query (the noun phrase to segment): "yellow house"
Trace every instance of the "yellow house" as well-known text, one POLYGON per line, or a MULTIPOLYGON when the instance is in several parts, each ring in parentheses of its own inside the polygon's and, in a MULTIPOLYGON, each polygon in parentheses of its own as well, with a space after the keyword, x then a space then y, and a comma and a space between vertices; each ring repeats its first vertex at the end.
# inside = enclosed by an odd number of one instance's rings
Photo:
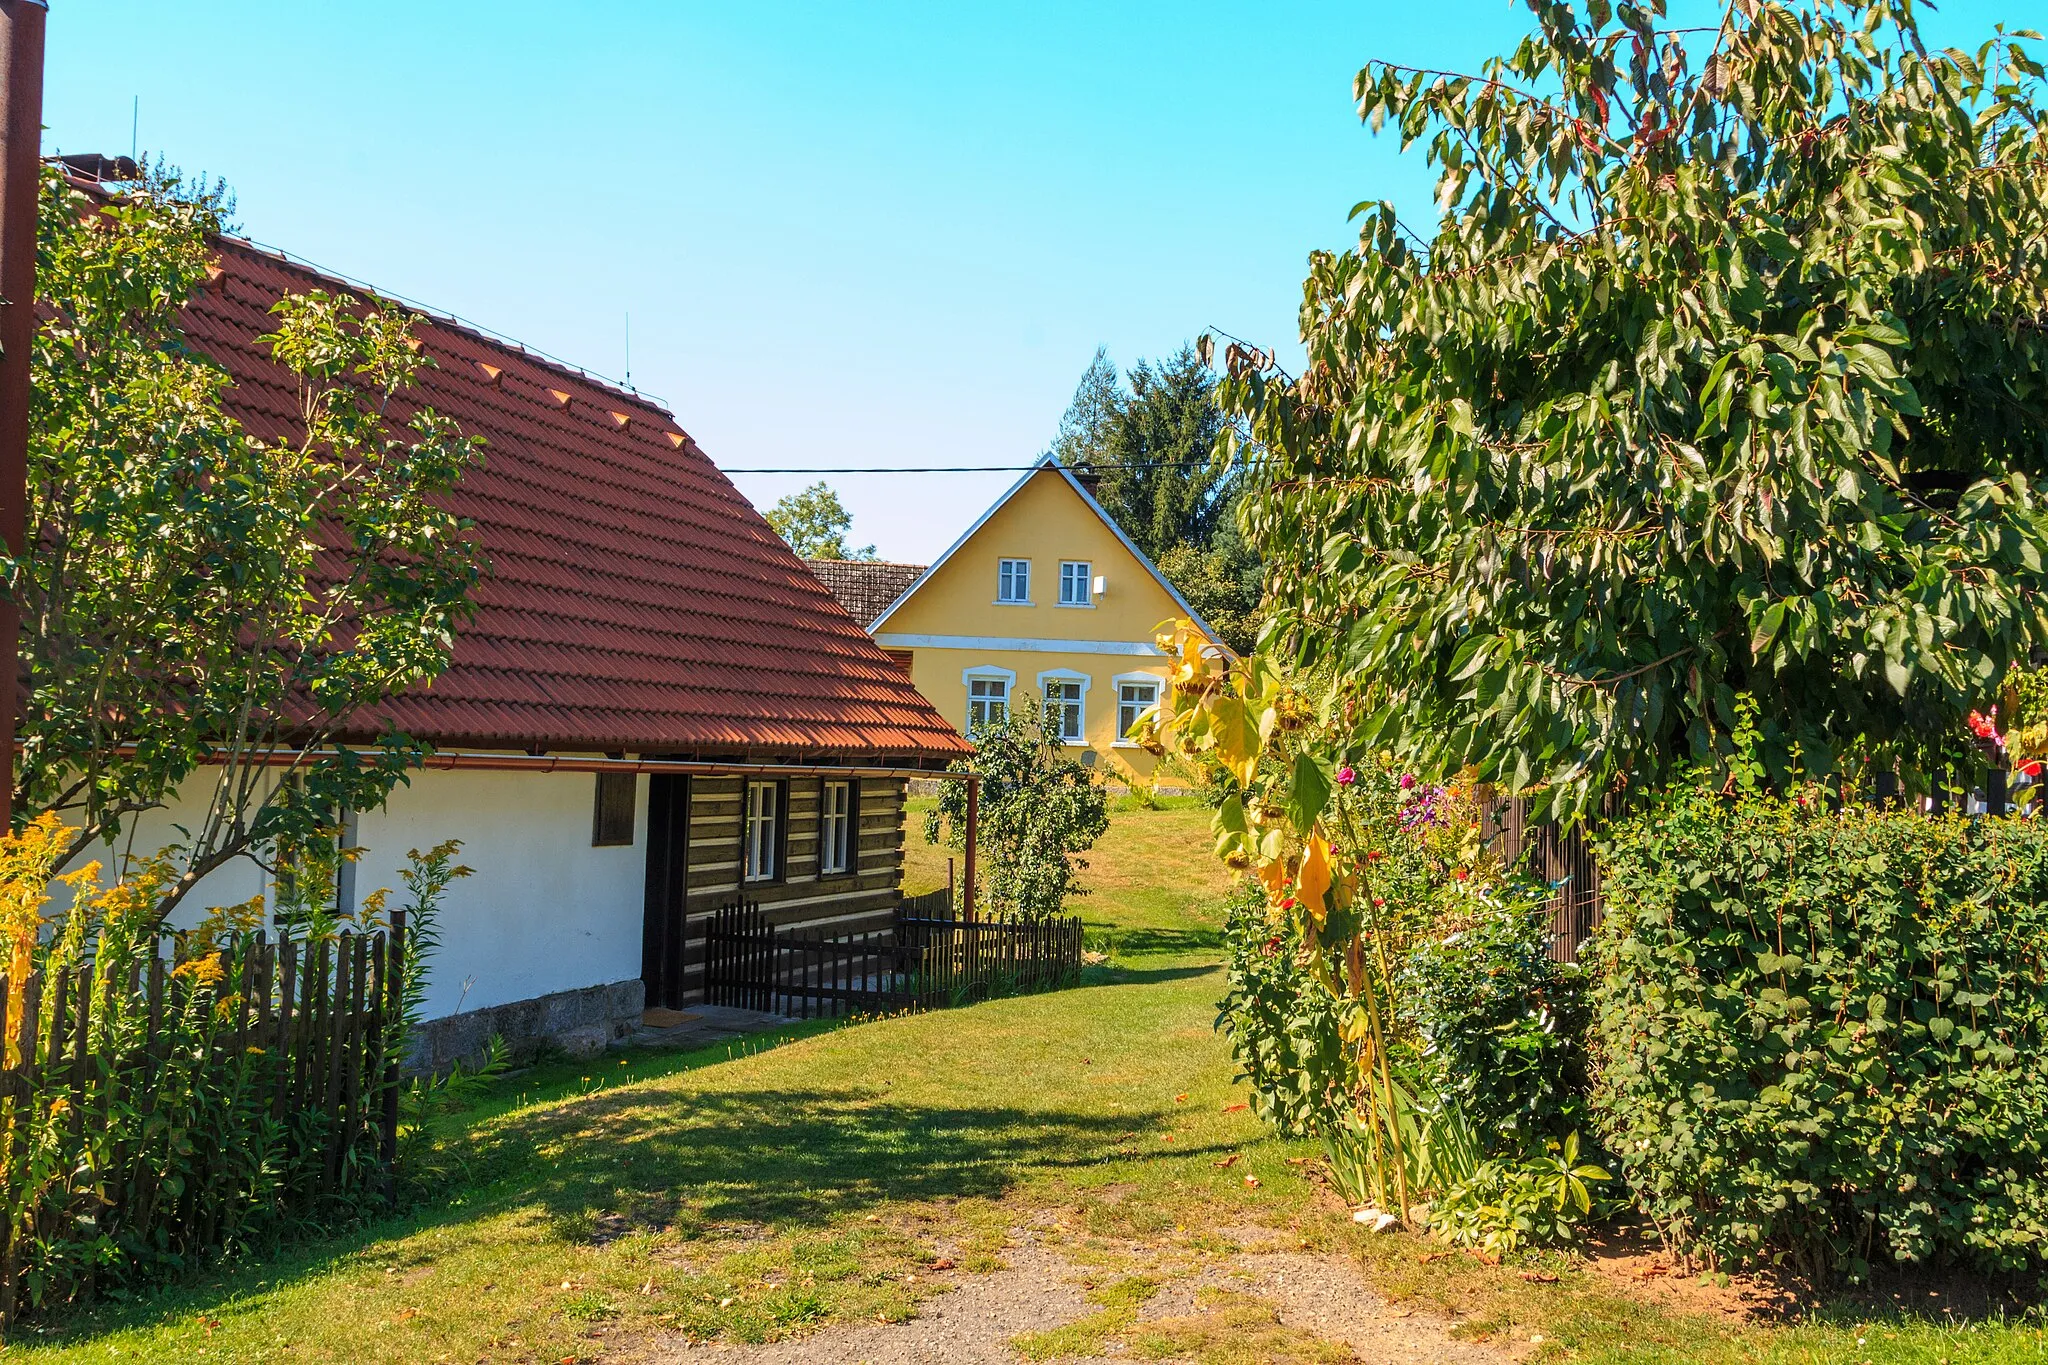
POLYGON ((1214 634, 1072 473, 1050 455, 1027 473, 870 623, 879 644, 907 665, 917 689, 964 732, 1038 696, 1055 705, 1062 737, 1084 762, 1114 776, 1125 770, 1148 777, 1153 759, 1124 735, 1136 718, 1160 698, 1168 664, 1154 637, 1163 622, 1188 617, 1213 640, 1214 634))

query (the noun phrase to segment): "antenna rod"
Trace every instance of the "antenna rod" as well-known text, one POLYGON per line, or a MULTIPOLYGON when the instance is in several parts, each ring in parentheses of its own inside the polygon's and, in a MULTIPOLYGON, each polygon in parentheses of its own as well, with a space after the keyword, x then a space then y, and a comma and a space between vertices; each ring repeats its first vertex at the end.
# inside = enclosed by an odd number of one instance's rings
POLYGON ((628 309, 625 314, 624 337, 625 351, 624 382, 627 387, 631 387, 630 325, 630 312, 628 309))
POLYGON ((139 93, 134 98, 131 123, 131 161, 136 160, 139 155, 139 93))

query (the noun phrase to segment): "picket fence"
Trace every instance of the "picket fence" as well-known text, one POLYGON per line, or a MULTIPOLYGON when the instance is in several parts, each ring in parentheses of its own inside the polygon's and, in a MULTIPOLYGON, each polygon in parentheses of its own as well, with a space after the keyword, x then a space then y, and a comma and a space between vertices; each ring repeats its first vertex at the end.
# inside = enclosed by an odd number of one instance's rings
POLYGON ((243 1229, 316 1211, 335 1200, 391 1194, 399 1118, 406 915, 394 911, 389 932, 348 932, 311 941, 251 932, 225 942, 212 963, 173 934, 104 974, 95 962, 0 981, 0 1205, 0 1330, 24 1311, 23 1284, 32 1279, 41 1303, 88 1298, 97 1277, 92 1255, 66 1255, 87 1241, 135 1257, 186 1265, 219 1249, 243 1229))
POLYGON ((1075 917, 1034 920, 1005 916, 963 918, 953 913, 945 891, 902 901, 889 927, 842 933, 821 927, 776 927, 753 902, 738 901, 714 913, 706 932, 705 1001, 805 1019, 931 1008, 997 993, 1042 989, 1069 981, 1082 966, 1082 923, 1075 917))

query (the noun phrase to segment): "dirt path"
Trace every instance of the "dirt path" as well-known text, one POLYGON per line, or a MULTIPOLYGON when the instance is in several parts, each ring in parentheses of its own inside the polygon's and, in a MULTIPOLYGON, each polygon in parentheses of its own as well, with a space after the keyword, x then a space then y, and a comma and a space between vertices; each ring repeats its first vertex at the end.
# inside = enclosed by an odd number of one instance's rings
MULTIPOLYGON (((1003 1254, 1004 1268, 985 1275, 961 1277, 951 1290, 927 1301, 919 1317, 906 1323, 830 1327, 805 1337, 759 1346, 656 1338, 634 1359, 654 1365, 1016 1365, 1023 1358, 1011 1343, 1020 1336, 1069 1329, 1064 1342, 1093 1353, 1056 1355, 1058 1359, 1083 1365, 1151 1358, 1200 1358, 1209 1346, 1242 1348, 1256 1336, 1258 1359, 1334 1365, 1352 1361, 1383 1365, 1499 1365, 1512 1354, 1450 1337, 1449 1322, 1390 1305, 1371 1291, 1357 1267, 1339 1259, 1300 1253, 1245 1252, 1210 1258, 1153 1279, 1081 1269, 1065 1257, 1057 1235, 1023 1231, 1003 1254), (1156 1288, 1115 1322, 1115 1286, 1136 1279, 1156 1288), (1142 1354, 1129 1344, 1145 1337, 1142 1354)), ((1034 1358, 1051 1359, 1052 1343, 1040 1343, 1034 1358)))

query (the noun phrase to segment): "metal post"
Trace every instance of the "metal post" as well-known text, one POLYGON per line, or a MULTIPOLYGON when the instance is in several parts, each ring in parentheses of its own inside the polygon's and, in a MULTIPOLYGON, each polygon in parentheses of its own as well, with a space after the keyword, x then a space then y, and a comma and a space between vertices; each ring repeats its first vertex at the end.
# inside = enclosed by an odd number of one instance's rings
MULTIPOLYGON (((36 324, 34 310, 46 0, 0 0, 0 538, 11 556, 24 554, 31 353, 36 324)), ((11 828, 16 720, 19 708, 19 606, 11 594, 0 594, 0 727, 0 830, 11 828)))
POLYGON ((964 895, 961 902, 963 917, 969 920, 975 919, 975 904, 977 885, 977 848, 979 829, 979 801, 980 779, 978 775, 969 777, 967 784, 967 808, 963 876, 964 895))

